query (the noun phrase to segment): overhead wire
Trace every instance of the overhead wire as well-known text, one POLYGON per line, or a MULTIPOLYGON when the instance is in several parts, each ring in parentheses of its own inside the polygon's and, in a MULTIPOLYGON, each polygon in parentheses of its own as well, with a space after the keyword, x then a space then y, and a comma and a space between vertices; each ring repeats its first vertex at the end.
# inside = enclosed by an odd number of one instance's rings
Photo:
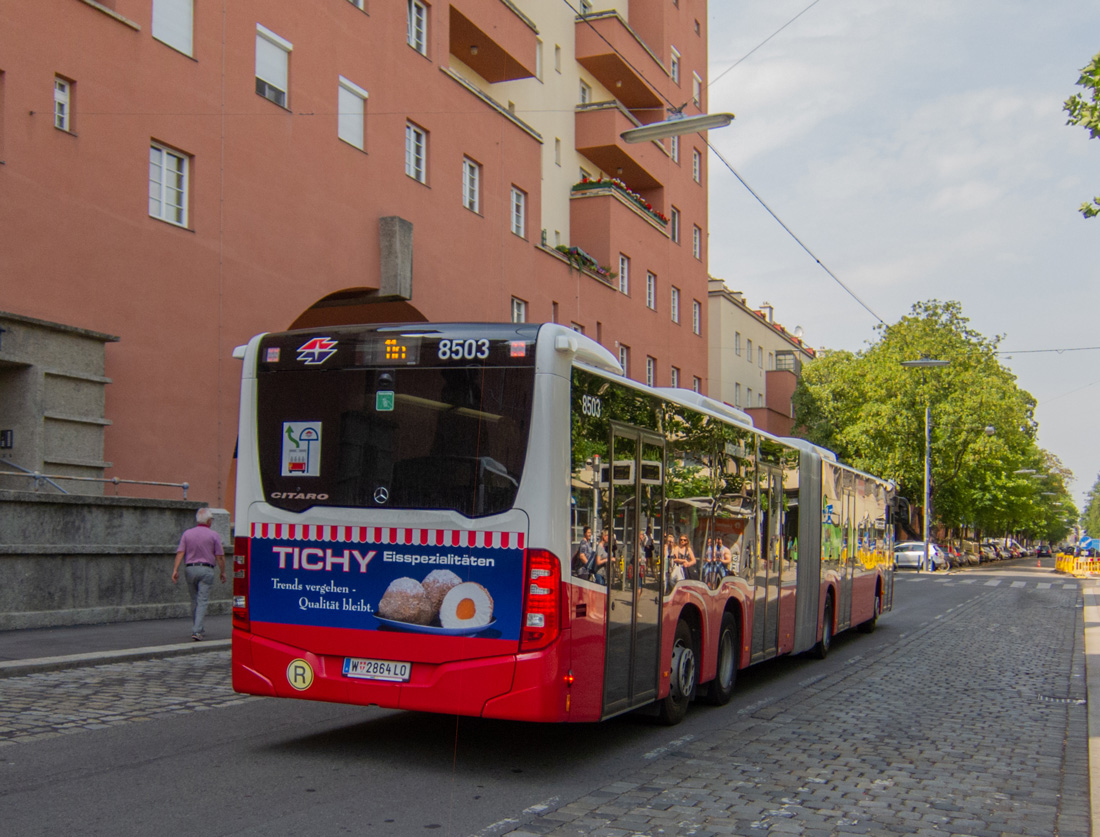
MULTIPOLYGON (((842 281, 795 233, 745 180, 710 142, 707 138, 700 133, 700 137, 707 147, 733 175, 739 182, 780 226, 814 261, 834 282, 882 325, 886 325, 885 321, 842 281)), ((670 100, 601 33, 586 17, 585 21, 595 34, 640 78, 675 111, 680 109, 670 100)), ((719 78, 748 57, 822 0, 814 0, 809 5, 721 74, 719 78)), ((583 18, 570 0, 562 0, 570 9, 583 18)), ((717 78, 708 83, 708 88, 717 78)))

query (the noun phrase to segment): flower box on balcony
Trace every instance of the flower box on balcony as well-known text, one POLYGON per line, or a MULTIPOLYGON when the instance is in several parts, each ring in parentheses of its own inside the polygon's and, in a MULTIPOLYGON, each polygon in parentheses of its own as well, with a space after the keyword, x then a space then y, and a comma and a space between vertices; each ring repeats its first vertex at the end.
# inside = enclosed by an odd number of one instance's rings
POLYGON ((592 180, 586 178, 572 187, 572 192, 579 192, 603 189, 612 189, 628 199, 640 209, 663 225, 668 225, 668 218, 654 208, 639 194, 630 190, 621 180, 605 178, 592 180))

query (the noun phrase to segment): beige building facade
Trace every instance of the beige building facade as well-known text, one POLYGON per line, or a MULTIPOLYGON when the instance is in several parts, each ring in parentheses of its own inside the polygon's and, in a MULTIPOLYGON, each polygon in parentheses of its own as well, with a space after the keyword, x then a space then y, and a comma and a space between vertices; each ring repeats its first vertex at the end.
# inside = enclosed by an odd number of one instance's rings
POLYGON ((710 396, 750 413, 757 427, 780 436, 791 436, 794 425, 791 399, 803 364, 815 358, 815 351, 803 341, 800 327, 790 331, 776 321, 773 306, 766 302, 758 306, 751 305, 742 292, 731 290, 723 280, 710 278, 708 295, 710 396))

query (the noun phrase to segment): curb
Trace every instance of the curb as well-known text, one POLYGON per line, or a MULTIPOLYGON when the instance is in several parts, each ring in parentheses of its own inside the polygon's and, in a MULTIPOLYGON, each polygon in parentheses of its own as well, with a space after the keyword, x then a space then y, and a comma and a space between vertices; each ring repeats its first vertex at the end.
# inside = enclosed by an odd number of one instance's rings
POLYGON ((0 678, 36 673, 55 671, 88 666, 181 656, 230 649, 231 639, 225 639, 99 652, 93 652, 69 655, 0 662, 0 678))
POLYGON ((1090 662, 1092 658, 1100 652, 1100 597, 1100 587, 1093 581, 1082 585, 1084 596, 1085 658, 1086 664, 1086 708, 1088 720, 1088 754, 1092 831, 1094 835, 1100 833, 1100 771, 1100 666, 1090 662))

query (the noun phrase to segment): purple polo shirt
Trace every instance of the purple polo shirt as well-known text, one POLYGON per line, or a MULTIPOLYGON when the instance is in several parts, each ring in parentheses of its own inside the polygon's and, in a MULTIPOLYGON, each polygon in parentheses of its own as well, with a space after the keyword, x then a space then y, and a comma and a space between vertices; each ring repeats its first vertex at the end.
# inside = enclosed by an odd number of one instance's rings
POLYGON ((177 552, 184 552, 185 565, 202 564, 216 565, 216 556, 223 556, 224 552, 220 537, 209 525, 197 525, 185 531, 181 537, 177 552))

